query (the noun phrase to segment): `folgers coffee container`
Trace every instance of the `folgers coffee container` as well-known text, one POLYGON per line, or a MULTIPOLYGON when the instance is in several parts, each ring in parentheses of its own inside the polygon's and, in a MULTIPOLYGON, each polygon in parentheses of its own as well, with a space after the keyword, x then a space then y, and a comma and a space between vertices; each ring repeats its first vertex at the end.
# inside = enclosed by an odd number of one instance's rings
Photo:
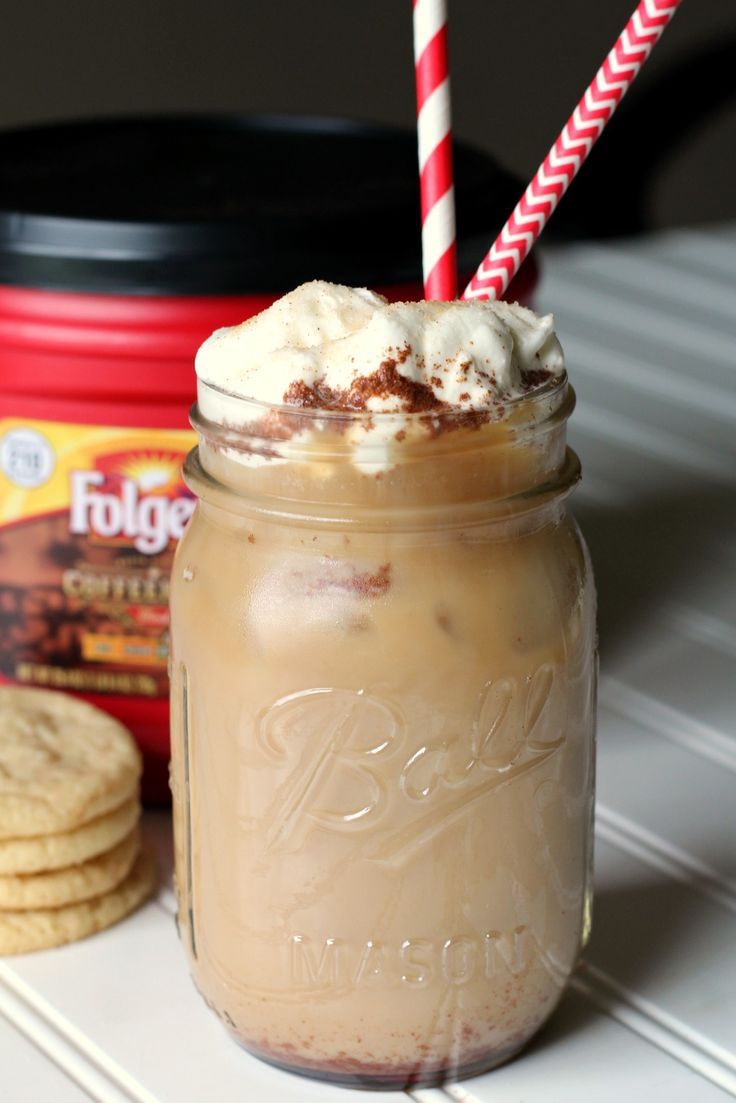
MULTIPOLYGON (((181 462, 194 441, 187 414, 194 397, 193 353, 215 327, 238 323, 301 282, 315 277, 379 289, 391 299, 421 298, 420 228, 415 135, 336 120, 247 117, 115 119, 39 127, 0 133, 0 680, 72 691, 117 716, 135 732, 145 756, 144 795, 150 802, 168 799, 168 577, 173 551, 195 504, 180 475, 181 462)), ((517 199, 521 185, 480 152, 458 145, 455 156, 460 270, 470 274, 517 199)), ((510 297, 528 299, 535 273, 527 266, 510 297)))

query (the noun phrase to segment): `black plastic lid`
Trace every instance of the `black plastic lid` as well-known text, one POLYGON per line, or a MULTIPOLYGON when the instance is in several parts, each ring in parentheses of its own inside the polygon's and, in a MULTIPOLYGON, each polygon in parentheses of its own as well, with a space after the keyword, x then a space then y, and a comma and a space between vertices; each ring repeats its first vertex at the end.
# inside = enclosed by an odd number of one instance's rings
MULTIPOLYGON (((173 116, 108 119, 38 126, 0 132, 0 283, 40 288, 130 294, 243 294, 284 290, 312 277, 371 287, 421 279, 419 196, 415 133, 326 118, 273 116, 173 116)), ((522 185, 481 151, 456 143, 455 164, 460 271, 473 270, 520 195, 522 185)))

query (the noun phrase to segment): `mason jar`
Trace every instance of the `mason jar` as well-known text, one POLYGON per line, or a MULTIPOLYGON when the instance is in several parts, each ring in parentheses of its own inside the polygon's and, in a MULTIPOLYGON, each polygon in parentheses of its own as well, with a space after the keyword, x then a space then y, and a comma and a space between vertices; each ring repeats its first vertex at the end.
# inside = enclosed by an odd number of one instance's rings
POLYGON ((179 930, 195 983, 210 1006, 243 1047, 277 1066, 343 1084, 397 1088, 483 1072, 515 1055, 548 1018, 563 992, 589 931, 596 662, 595 598, 588 553, 565 501, 579 478, 578 459, 566 445, 566 423, 575 399, 565 376, 495 409, 473 413, 365 414, 276 407, 236 397, 200 381, 193 421, 200 443, 188 456, 184 477, 199 501, 176 555, 172 579, 172 770, 179 930))

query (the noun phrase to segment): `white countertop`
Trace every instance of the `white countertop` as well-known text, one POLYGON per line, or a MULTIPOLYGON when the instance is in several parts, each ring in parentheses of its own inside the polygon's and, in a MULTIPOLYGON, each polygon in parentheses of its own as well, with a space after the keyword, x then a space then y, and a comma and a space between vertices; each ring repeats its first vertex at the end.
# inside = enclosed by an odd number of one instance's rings
POLYGON ((549 1026, 519 1059, 487 1075, 442 1088, 377 1094, 336 1088, 277 1072, 232 1044, 192 987, 174 929, 167 816, 149 815, 147 828, 158 844, 166 881, 156 900, 117 927, 71 947, 0 961, 0 1099, 5 1103, 79 1103, 90 1098, 107 1103, 398 1103, 409 1098, 426 1103, 650 1103, 714 1103, 736 1093, 736 420, 736 226, 671 232, 630 244, 576 246, 548 254, 537 306, 555 312, 579 401, 570 436, 583 461, 584 480, 573 505, 593 552, 601 598, 602 641, 594 933, 583 965, 549 1026))

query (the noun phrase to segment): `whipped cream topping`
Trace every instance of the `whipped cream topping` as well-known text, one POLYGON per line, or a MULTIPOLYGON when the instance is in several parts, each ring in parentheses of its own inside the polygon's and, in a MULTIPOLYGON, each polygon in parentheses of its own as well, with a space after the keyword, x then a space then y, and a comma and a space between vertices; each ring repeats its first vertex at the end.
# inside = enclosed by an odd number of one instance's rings
MULTIPOLYGON (((299 286, 261 313, 236 326, 217 330, 199 349, 195 363, 199 384, 198 405, 205 419, 235 428, 253 420, 253 409, 238 409, 241 399, 320 411, 363 411, 369 414, 391 414, 391 418, 367 417, 345 431, 354 464, 369 474, 390 468, 396 461, 401 441, 427 432, 427 424, 410 423, 404 415, 484 412, 501 416, 505 403, 528 394, 564 372, 564 359, 551 315, 541 316, 519 305, 500 302, 390 302, 368 290, 315 281, 299 286)), ((248 465, 272 462, 278 457, 272 449, 260 452, 256 449, 232 457, 248 465)), ((319 419, 290 438, 294 443, 305 442, 322 427, 319 419)))
POLYGON ((564 371, 563 353, 555 333, 553 315, 539 316, 522 306, 500 302, 408 302, 391 304, 371 291, 315 281, 300 286, 243 324, 218 330, 201 346, 195 361, 199 379, 237 396, 274 404, 401 413, 447 408, 465 411, 485 409, 523 395, 564 371))

